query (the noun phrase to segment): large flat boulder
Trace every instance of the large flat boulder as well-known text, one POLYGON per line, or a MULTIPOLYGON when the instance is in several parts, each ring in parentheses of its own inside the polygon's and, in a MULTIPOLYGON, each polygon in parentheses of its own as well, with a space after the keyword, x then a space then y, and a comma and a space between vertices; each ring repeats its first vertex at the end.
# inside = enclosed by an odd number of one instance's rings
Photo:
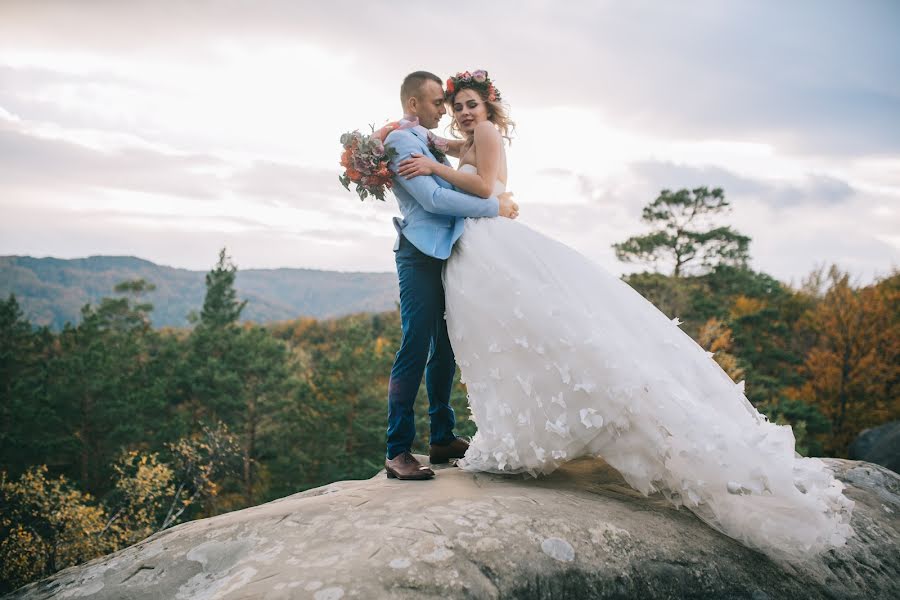
POLYGON ((568 464, 550 476, 538 480, 463 472, 453 467, 440 469, 434 480, 407 482, 386 478, 383 473, 364 481, 344 481, 236 512, 183 524, 114 554, 63 571, 11 594, 10 598, 35 600, 48 598, 204 600, 227 599, 454 598, 592 599, 609 598, 744 598, 758 600, 782 598, 900 598, 900 476, 872 464, 827 458, 856 504, 852 523, 857 535, 846 545, 807 565, 780 565, 706 526, 689 511, 674 509, 659 497, 644 498, 632 490, 615 470, 599 459, 582 459, 568 464))

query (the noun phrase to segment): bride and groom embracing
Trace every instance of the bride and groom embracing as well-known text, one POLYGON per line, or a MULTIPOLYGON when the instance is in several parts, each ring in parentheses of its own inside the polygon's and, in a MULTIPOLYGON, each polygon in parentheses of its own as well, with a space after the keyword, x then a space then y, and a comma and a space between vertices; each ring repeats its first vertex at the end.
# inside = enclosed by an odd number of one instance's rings
POLYGON ((424 373, 429 405, 431 463, 455 460, 463 470, 502 473, 549 474, 565 461, 584 456, 600 456, 645 496, 659 491, 675 506, 685 506, 711 526, 749 546, 776 556, 806 557, 843 544, 854 533, 850 525, 853 503, 823 461, 797 455, 792 428, 769 422, 703 348, 630 286, 571 248, 516 221, 518 207, 506 191, 507 168, 503 142, 511 126, 500 93, 485 71, 463 72, 447 80, 445 92, 439 77, 422 70, 406 76, 400 90, 405 116, 385 137, 385 146, 392 149, 393 190, 404 218, 394 220, 398 235, 394 249, 399 280, 402 341, 390 374, 386 467, 388 478, 429 480, 435 473, 409 453, 415 436, 414 402, 424 373), (477 432, 469 443, 454 435, 455 416, 449 401, 457 363, 460 367, 477 432), (448 141, 431 134, 448 107, 452 112, 452 129, 463 139, 448 141), (454 170, 442 155, 457 156, 460 168, 454 170))

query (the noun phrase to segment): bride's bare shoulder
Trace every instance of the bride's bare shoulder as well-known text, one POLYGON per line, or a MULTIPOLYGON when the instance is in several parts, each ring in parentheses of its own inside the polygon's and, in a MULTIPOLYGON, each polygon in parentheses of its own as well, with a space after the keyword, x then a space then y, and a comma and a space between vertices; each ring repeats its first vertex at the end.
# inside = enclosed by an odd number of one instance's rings
POLYGON ((476 139, 480 138, 495 139, 500 139, 501 135, 499 131, 495 125, 489 121, 482 121, 475 126, 474 131, 476 139))

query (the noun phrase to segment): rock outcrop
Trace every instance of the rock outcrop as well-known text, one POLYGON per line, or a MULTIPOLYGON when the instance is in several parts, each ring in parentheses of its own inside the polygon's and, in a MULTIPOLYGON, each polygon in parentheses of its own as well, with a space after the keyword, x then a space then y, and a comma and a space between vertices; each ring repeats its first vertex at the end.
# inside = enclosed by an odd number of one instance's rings
POLYGON ((849 451, 850 459, 862 460, 878 464, 900 474, 900 421, 892 421, 877 427, 863 430, 850 446, 849 451))
POLYGON ((846 492, 856 503, 852 524, 857 534, 845 545, 806 565, 780 565, 709 528, 686 509, 675 510, 661 498, 639 496, 602 460, 582 458, 539 480, 466 473, 452 467, 440 469, 435 480, 408 483, 379 475, 369 480, 339 482, 245 510, 180 525, 114 554, 69 569, 13 593, 9 598, 32 600, 50 598, 129 599, 275 599, 474 598, 583 599, 592 598, 744 598, 757 600, 784 598, 900 598, 900 476, 874 464, 826 458, 847 488, 846 492))

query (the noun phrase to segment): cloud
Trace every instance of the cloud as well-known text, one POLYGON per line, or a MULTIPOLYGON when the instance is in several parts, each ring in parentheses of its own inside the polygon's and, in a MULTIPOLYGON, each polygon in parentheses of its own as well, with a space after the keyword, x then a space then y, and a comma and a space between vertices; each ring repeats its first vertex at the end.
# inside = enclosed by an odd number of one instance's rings
POLYGON ((777 198, 777 203, 782 206, 807 203, 812 205, 827 206, 846 203, 857 191, 847 182, 832 176, 820 174, 810 174, 802 185, 789 185, 774 189, 773 197, 777 198))
POLYGON ((826 174, 809 174, 800 182, 781 182, 739 175, 727 169, 712 165, 692 166, 660 161, 641 161, 630 164, 630 171, 641 181, 654 188, 675 190, 684 188, 691 189, 702 186, 723 188, 727 198, 733 196, 749 196, 778 208, 804 204, 814 206, 829 206, 845 202, 857 192, 848 182, 826 174))
POLYGON ((224 218, 218 227, 177 228, 178 217, 165 218, 149 227, 114 221, 119 218, 128 218, 129 214, 113 214, 113 227, 103 214, 41 207, 33 208, 26 212, 13 212, 0 205, 4 218, 0 223, 0 255, 23 255, 74 258, 98 254, 147 257, 156 263, 184 268, 207 270, 214 261, 219 249, 225 246, 242 268, 267 268, 296 267, 343 271, 385 272, 394 270, 392 249, 393 241, 392 232, 380 227, 348 234, 336 229, 315 230, 308 232, 255 226, 251 223, 237 223, 238 227, 228 228, 224 218))
POLYGON ((104 152, 64 140, 45 138, 27 132, 23 129, 3 128, 0 122, 0 153, 4 158, 0 163, 0 179, 3 187, 40 187, 49 190, 71 189, 80 187, 131 190, 198 198, 211 198, 216 194, 210 178, 197 173, 196 169, 207 169, 221 166, 221 161, 210 156, 190 155, 170 155, 141 148, 125 148, 104 152))
MULTIPOLYGON (((6 20, 0 31, 10 45, 143 58, 149 55, 211 67, 229 45, 255 48, 265 41, 302 40, 353 58, 353 77, 365 77, 368 93, 393 94, 403 73, 424 66, 444 76, 460 68, 487 67, 514 106, 584 105, 604 112, 631 129, 687 138, 720 137, 774 143, 783 151, 836 155, 895 154, 900 152, 900 84, 892 74, 900 71, 900 44, 894 30, 900 18, 900 5, 889 0, 868 2, 864 7, 848 2, 809 0, 782 4, 741 1, 725 3, 709 0, 684 4, 574 1, 562 5, 540 1, 431 4, 426 14, 415 2, 333 2, 316 4, 275 1, 252 3, 174 3, 162 11, 158 2, 72 4, 59 2, 35 3, 22 0, 5 3, 6 20), (403 15, 416 26, 395 28, 396 15, 403 15), (495 23, 490 32, 465 20, 470 16, 478 23, 495 23), (434 45, 435 35, 451 43, 434 45)), ((354 94, 353 86, 343 90, 316 90, 328 94, 354 94)))
POLYGON ((803 0, 786 4, 702 0, 690 3, 505 0, 453 4, 384 1, 309 3, 274 0, 251 3, 133 1, 85 3, 6 1, 0 25, 0 199, 5 219, 0 235, 8 252, 137 254, 177 264, 198 253, 212 255, 226 239, 249 265, 391 270, 394 203, 360 202, 337 186, 337 134, 396 114, 398 82, 406 72, 425 67, 443 76, 464 68, 487 67, 509 101, 521 135, 509 150, 511 183, 523 205, 523 219, 615 270, 621 270, 608 245, 643 230, 639 210, 665 187, 722 186, 735 206, 732 221, 754 238, 752 251, 760 266, 786 278, 840 249, 848 263, 880 268, 895 259, 900 152, 900 44, 894 32, 900 9, 895 2, 851 3, 803 0))
POLYGON ((249 167, 239 170, 232 178, 231 184, 237 194, 250 196, 271 203, 310 207, 327 205, 322 198, 334 198, 339 190, 337 180, 338 168, 328 170, 278 162, 260 160, 252 163, 249 167))
POLYGON ((612 272, 642 270, 643 265, 625 265, 617 261, 610 246, 631 236, 646 233, 650 228, 640 220, 642 208, 656 197, 661 189, 692 189, 700 186, 723 187, 732 207, 731 211, 713 218, 712 223, 732 226, 752 239, 750 250, 753 266, 785 281, 796 280, 820 264, 838 264, 869 280, 900 264, 900 244, 892 233, 900 230, 900 206, 894 193, 857 189, 843 179, 814 173, 797 181, 749 177, 714 165, 694 166, 648 160, 629 164, 625 172, 597 177, 561 168, 545 169, 541 174, 558 179, 562 190, 567 179, 573 181, 588 202, 581 204, 523 206, 523 220, 544 233, 574 247, 612 272))
POLYGON ((208 247, 233 243, 257 264, 344 269, 389 267, 394 232, 389 222, 395 208, 384 203, 361 203, 338 186, 336 169, 332 171, 264 160, 244 164, 206 155, 170 154, 146 148, 122 147, 100 150, 66 140, 40 137, 28 129, 33 124, 7 119, 0 126, 0 204, 5 219, 0 231, 8 253, 52 253, 63 256, 109 252, 131 254, 152 248, 145 256, 177 264, 176 256, 186 248, 196 253, 203 239, 208 247), (383 247, 381 260, 370 255, 375 247, 383 247))
POLYGON ((754 265, 784 281, 799 281, 801 277, 820 265, 836 264, 850 271, 864 281, 870 281, 878 276, 882 276, 900 265, 900 244, 882 240, 883 234, 900 229, 900 212, 881 216, 876 209, 881 199, 877 195, 862 192, 839 204, 824 204, 814 208, 802 205, 779 207, 749 199, 737 203, 729 221, 752 237, 751 250, 754 265))
POLYGON ((187 217, 182 213, 165 213, 157 212, 149 213, 141 211, 116 209, 81 209, 72 213, 69 218, 88 222, 117 224, 134 226, 139 225, 142 229, 170 232, 175 228, 182 230, 196 231, 204 229, 221 231, 228 230, 235 230, 265 232, 271 231, 270 227, 264 222, 254 219, 240 216, 224 215, 213 215, 201 217, 187 217))
POLYGON ((127 146, 101 150, 62 139, 48 138, 30 132, 27 126, 8 120, 0 122, 0 154, 5 158, 0 163, 0 189, 20 188, 54 190, 93 189, 122 190, 204 200, 210 200, 232 194, 240 198, 263 204, 341 212, 337 205, 347 204, 334 200, 345 196, 337 181, 338 167, 331 170, 266 160, 256 160, 247 165, 209 155, 161 152, 145 147, 127 146))

